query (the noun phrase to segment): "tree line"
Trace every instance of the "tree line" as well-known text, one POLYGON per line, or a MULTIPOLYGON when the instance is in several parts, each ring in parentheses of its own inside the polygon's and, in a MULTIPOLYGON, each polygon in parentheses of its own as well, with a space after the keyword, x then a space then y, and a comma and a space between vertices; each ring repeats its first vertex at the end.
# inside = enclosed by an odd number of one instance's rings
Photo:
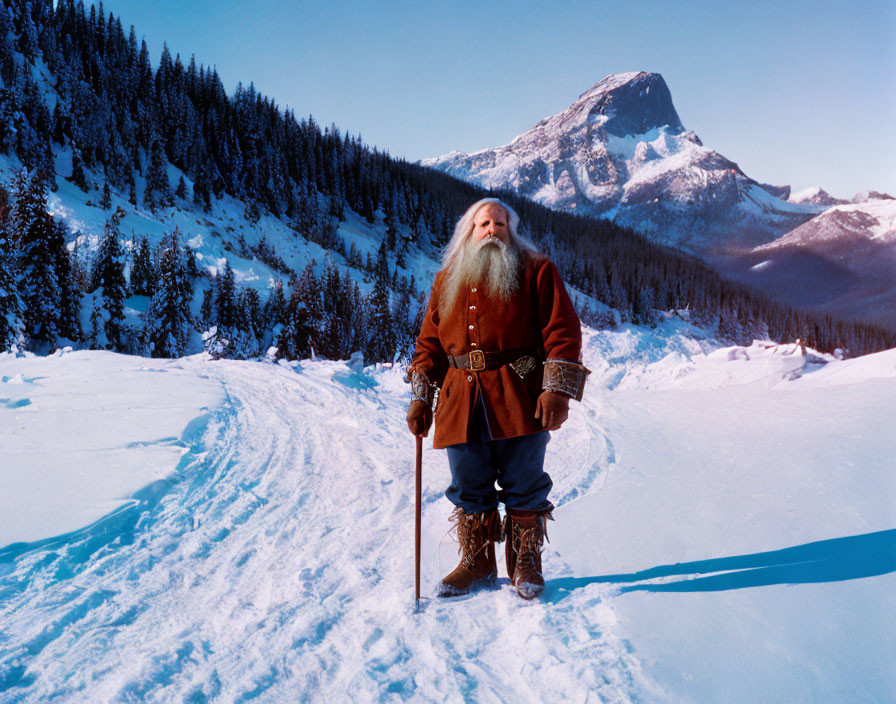
POLYGON ((48 352, 61 343, 160 357, 176 357, 191 351, 190 340, 201 334, 206 348, 214 357, 251 358, 270 353, 279 358, 299 359, 315 355, 343 360, 359 350, 368 360, 391 360, 410 354, 424 309, 425 293, 417 291, 415 281, 391 272, 384 241, 367 268, 373 284, 371 294, 363 295, 348 266, 341 270, 331 260, 317 276, 312 262, 285 283, 277 279, 264 299, 254 287, 239 287, 229 262, 216 276, 202 270, 176 227, 153 248, 145 236, 126 242, 120 231, 121 208, 110 214, 95 254, 87 260, 68 250, 66 225, 46 212, 46 179, 40 172, 21 169, 10 192, 0 186, 0 348, 48 352), (143 311, 136 322, 124 312, 132 296, 143 297, 143 311))
MULTIPOLYGON (((242 201, 246 220, 256 224, 265 211, 289 224, 298 235, 341 254, 350 266, 371 269, 375 263, 360 260, 338 235, 338 224, 351 210, 380 228, 385 249, 396 258, 396 269, 385 289, 389 305, 379 305, 372 317, 401 310, 397 271, 412 247, 434 257, 451 234, 455 221, 470 203, 486 195, 498 195, 512 204, 522 216, 524 231, 550 255, 571 284, 617 311, 612 317, 583 307, 582 318, 598 326, 622 320, 649 324, 657 310, 686 308, 725 339, 740 341, 763 332, 782 342, 798 338, 825 352, 841 347, 856 355, 896 346, 896 333, 782 305, 745 286, 723 279, 695 257, 651 243, 631 230, 612 223, 554 211, 507 192, 491 192, 366 146, 361 138, 279 108, 273 100, 240 83, 229 97, 215 69, 171 55, 166 45, 154 70, 145 41, 138 42, 134 27, 126 35, 120 17, 105 13, 101 3, 86 10, 81 0, 3 2, 0 17, 0 150, 17 156, 30 169, 45 173, 49 189, 54 187, 53 149, 71 149, 73 173, 64 177, 95 197, 101 206, 109 203, 111 189, 126 195, 132 205, 149 209, 170 208, 178 198, 208 211, 226 194, 242 201), (50 102, 32 68, 42 59, 56 80, 50 102), (168 183, 167 163, 178 167, 192 182, 168 183)), ((263 253, 272 268, 298 280, 272 249, 263 253)), ((338 340, 341 349, 351 337, 334 322, 327 339, 338 340)), ((412 300, 408 319, 419 315, 412 300)))

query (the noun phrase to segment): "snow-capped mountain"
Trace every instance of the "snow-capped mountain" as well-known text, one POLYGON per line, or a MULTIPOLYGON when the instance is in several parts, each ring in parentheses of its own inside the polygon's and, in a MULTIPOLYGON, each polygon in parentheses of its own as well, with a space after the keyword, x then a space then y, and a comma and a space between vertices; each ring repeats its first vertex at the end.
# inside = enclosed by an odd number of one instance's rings
POLYGON ((841 316, 871 320, 896 329, 896 199, 881 198, 862 202, 838 204, 772 242, 755 248, 749 255, 732 260, 730 272, 768 291, 783 296, 796 305, 818 307, 841 316))
POLYGON ((811 202, 789 202, 790 188, 759 183, 746 175, 735 162, 704 146, 697 135, 684 127, 674 107, 669 89, 660 74, 640 71, 607 75, 562 112, 544 119, 506 145, 467 154, 458 151, 420 162, 488 188, 509 188, 550 207, 610 218, 660 242, 711 256, 735 249, 768 243, 815 216, 824 206, 811 202))
POLYGON ((849 202, 849 201, 837 198, 831 195, 819 186, 812 186, 797 192, 790 195, 787 200, 792 203, 822 205, 826 207, 849 202))
POLYGON ((888 194, 870 190, 864 190, 855 194, 851 202, 856 203, 862 203, 879 200, 894 200, 894 197, 888 194))

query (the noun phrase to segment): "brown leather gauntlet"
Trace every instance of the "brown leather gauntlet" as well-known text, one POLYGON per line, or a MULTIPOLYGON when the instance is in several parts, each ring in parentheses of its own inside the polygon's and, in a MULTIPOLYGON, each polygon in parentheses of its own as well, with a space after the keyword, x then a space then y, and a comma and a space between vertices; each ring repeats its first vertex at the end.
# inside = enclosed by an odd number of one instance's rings
POLYGON ((591 373, 585 366, 579 363, 560 359, 549 359, 544 362, 543 390, 562 393, 578 401, 582 400, 584 386, 587 375, 591 373))
POLYGON ((431 409, 436 386, 430 381, 425 373, 414 370, 410 370, 406 376, 405 381, 410 383, 412 395, 411 401, 422 401, 431 409))

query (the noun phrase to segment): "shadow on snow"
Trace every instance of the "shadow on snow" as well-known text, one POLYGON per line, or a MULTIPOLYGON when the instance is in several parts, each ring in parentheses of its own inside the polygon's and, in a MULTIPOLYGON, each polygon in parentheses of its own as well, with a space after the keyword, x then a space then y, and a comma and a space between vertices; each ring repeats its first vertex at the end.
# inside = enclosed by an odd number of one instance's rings
POLYGON ((882 531, 814 542, 778 550, 653 567, 639 572, 588 577, 571 577, 548 580, 543 597, 544 601, 559 602, 574 590, 594 583, 628 583, 618 590, 622 593, 636 591, 659 592, 694 592, 721 591, 784 584, 816 583, 842 581, 882 575, 896 571, 896 529, 882 531), (656 579, 684 575, 688 578, 673 581, 641 583, 656 579), (723 573, 704 577, 693 577, 711 573, 723 573))

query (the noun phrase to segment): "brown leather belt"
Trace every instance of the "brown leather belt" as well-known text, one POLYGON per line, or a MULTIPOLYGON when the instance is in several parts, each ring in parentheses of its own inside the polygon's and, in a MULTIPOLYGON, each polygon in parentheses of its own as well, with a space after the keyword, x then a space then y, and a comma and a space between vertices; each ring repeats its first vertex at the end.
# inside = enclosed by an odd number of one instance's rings
POLYGON ((447 355, 449 367, 478 371, 496 369, 502 366, 516 361, 522 357, 529 356, 539 359, 543 359, 544 355, 541 348, 527 347, 491 352, 485 352, 481 350, 473 350, 469 353, 459 356, 447 355))

